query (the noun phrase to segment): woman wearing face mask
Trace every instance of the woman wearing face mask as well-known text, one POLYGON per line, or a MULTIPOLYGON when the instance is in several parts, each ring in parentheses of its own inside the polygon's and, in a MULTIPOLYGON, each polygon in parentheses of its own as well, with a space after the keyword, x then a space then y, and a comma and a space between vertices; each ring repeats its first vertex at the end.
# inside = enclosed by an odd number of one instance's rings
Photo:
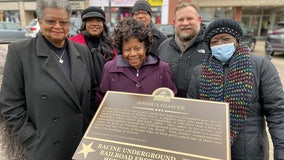
POLYGON ((228 19, 221 19, 213 22, 209 25, 204 35, 204 40, 211 50, 211 52, 207 53, 201 65, 196 68, 189 85, 187 97, 205 100, 227 102, 230 108, 230 124, 231 146, 231 159, 264 160, 269 160, 269 148, 265 122, 266 120, 274 146, 274 159, 284 159, 284 95, 282 85, 277 71, 275 67, 267 58, 258 56, 251 54, 249 49, 246 45, 240 44, 243 33, 240 27, 234 20, 228 19))

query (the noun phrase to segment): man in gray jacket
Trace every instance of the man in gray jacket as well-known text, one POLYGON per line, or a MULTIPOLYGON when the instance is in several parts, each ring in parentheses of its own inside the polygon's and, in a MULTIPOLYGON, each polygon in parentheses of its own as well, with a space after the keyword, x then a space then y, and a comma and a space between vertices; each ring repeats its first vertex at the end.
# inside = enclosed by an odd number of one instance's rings
POLYGON ((186 97, 186 94, 191 74, 196 66, 201 63, 201 61, 205 54, 209 50, 203 41, 203 33, 206 25, 201 25, 201 18, 198 7, 192 3, 180 3, 175 10, 175 17, 174 21, 175 29, 175 35, 170 38, 165 40, 159 47, 157 51, 158 56, 164 61, 170 65, 173 76, 174 81, 178 90, 177 97, 186 97))

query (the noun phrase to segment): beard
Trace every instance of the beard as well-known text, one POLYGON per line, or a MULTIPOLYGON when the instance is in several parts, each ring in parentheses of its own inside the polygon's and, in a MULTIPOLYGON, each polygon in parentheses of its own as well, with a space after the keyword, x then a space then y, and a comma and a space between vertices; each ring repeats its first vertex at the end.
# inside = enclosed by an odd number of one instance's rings
POLYGON ((178 32, 177 34, 179 38, 182 42, 187 42, 194 38, 197 34, 197 32, 191 33, 184 33, 178 32))

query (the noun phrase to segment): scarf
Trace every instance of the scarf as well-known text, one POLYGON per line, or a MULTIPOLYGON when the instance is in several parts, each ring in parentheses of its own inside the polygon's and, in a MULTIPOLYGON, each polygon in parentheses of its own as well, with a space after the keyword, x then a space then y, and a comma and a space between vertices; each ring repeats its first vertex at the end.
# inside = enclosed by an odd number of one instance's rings
POLYGON ((196 38, 197 40, 199 34, 197 34, 193 37, 191 37, 193 38, 185 43, 183 43, 180 39, 176 33, 174 36, 174 38, 176 43, 180 49, 182 53, 186 51, 184 50, 186 50, 193 45, 196 41, 196 38))
POLYGON ((231 144, 232 146, 247 116, 249 106, 251 105, 251 100, 253 80, 252 63, 250 59, 249 48, 244 45, 239 46, 234 54, 231 58, 229 62, 228 70, 228 74, 226 78, 226 85, 224 86, 224 67, 218 59, 211 57, 211 53, 206 55, 206 56, 202 63, 202 69, 200 83, 199 93, 200 99, 214 101, 226 102, 229 103, 230 119, 230 136, 231 144))
POLYGON ((110 39, 106 38, 104 33, 104 31, 100 37, 94 37, 89 34, 86 30, 81 31, 86 41, 87 45, 92 53, 98 54, 105 58, 106 61, 112 60, 114 57, 114 55, 112 47, 112 43, 110 39))
POLYGON ((94 66, 95 78, 96 83, 99 84, 101 77, 102 72, 104 64, 106 63, 106 60, 102 52, 101 51, 100 42, 100 38, 95 38, 91 37, 88 32, 84 30, 82 33, 84 36, 87 44, 92 56, 94 66))

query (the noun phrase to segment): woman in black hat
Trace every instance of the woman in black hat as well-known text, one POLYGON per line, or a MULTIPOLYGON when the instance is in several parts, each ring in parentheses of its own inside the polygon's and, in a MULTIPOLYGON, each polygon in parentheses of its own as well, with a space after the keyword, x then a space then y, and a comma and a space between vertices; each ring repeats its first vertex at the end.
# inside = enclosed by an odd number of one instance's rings
POLYGON ((99 82, 100 80, 101 72, 103 67, 106 62, 113 59, 115 55, 115 51, 109 34, 109 30, 105 22, 105 13, 101 8, 93 6, 91 6, 83 10, 81 15, 82 21, 79 34, 70 38, 70 40, 86 45, 87 45, 92 54, 94 65, 94 69, 96 77, 96 81, 99 82))
POLYGON ((232 19, 222 19, 212 22, 208 27, 204 35, 204 40, 211 52, 207 53, 201 65, 196 68, 189 86, 187 96, 190 98, 196 98, 204 100, 227 102, 230 108, 230 124, 231 146, 231 159, 265 160, 269 159, 269 150, 265 121, 267 122, 274 146, 274 159, 284 159, 284 95, 282 85, 277 71, 275 67, 267 58, 258 56, 251 54, 249 49, 246 45, 240 44, 241 39, 243 35, 241 27, 232 19))

